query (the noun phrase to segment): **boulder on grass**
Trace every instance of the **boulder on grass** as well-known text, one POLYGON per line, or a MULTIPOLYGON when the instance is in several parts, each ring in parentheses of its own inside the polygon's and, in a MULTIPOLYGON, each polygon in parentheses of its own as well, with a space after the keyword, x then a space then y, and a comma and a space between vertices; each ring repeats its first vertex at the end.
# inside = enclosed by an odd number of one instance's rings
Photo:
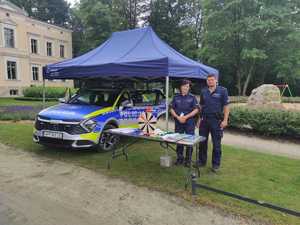
POLYGON ((264 84, 252 90, 251 94, 248 99, 247 104, 250 106, 260 106, 258 107, 265 106, 277 108, 282 108, 280 91, 278 87, 274 85, 270 84, 264 84))

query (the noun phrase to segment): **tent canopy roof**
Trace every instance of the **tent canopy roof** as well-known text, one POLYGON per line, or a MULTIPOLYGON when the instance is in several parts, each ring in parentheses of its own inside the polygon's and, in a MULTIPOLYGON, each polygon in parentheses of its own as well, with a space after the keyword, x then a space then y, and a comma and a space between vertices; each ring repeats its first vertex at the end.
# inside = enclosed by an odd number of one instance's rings
POLYGON ((159 38, 150 27, 118 32, 114 32, 110 38, 98 47, 78 57, 60 62, 48 65, 44 67, 43 74, 45 79, 71 79, 94 78, 101 78, 113 76, 117 76, 121 78, 135 77, 148 79, 167 76, 174 77, 184 77, 205 79, 208 74, 214 74, 218 76, 218 71, 213 68, 197 62, 188 58, 176 51, 159 38))

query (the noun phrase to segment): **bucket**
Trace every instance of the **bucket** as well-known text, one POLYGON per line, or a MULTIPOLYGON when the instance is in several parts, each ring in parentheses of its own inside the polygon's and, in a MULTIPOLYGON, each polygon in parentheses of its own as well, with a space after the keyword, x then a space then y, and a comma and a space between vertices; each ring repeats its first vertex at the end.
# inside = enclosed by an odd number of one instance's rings
POLYGON ((161 156, 160 159, 160 166, 163 167, 171 167, 172 163, 172 157, 168 155, 163 155, 165 156, 161 156))

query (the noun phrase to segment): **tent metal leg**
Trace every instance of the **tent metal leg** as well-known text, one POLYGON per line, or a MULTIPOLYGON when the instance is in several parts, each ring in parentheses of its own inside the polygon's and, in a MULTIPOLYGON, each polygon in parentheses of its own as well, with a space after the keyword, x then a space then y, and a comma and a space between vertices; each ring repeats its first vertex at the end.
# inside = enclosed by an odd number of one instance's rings
POLYGON ((169 76, 166 76, 166 86, 165 84, 166 88, 166 131, 169 131, 169 76))
POLYGON ((45 107, 45 80, 43 77, 43 104, 42 102, 43 106, 42 104, 43 110, 45 107))

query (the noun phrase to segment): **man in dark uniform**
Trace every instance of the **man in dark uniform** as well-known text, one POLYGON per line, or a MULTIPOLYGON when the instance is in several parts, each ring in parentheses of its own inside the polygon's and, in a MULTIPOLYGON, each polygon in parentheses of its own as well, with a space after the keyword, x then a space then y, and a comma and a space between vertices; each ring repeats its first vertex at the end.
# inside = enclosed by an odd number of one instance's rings
MULTIPOLYGON (((180 94, 175 95, 172 101, 170 106, 171 110, 170 111, 175 120, 175 132, 180 133, 184 133, 194 135, 195 127, 196 123, 195 118, 196 115, 199 111, 199 106, 195 96, 189 93, 191 84, 190 80, 182 80, 180 87, 180 94)), ((184 148, 183 145, 178 145, 176 150, 177 154, 177 159, 174 165, 181 165, 185 162, 185 166, 189 166, 191 162, 192 152, 192 147, 188 147, 186 151, 186 156, 184 159, 183 152, 184 148)))
POLYGON ((213 141, 212 164, 212 171, 217 172, 220 166, 221 162, 221 157, 222 153, 221 148, 221 140, 223 136, 223 129, 228 125, 229 109, 228 102, 229 104, 228 94, 227 89, 223 87, 217 85, 217 78, 213 75, 208 75, 207 80, 207 88, 202 89, 200 97, 200 103, 201 113, 199 131, 199 135, 206 137, 206 141, 200 143, 199 148, 199 155, 198 166, 205 166, 207 161, 207 141, 209 133, 211 133, 212 143, 213 141))

